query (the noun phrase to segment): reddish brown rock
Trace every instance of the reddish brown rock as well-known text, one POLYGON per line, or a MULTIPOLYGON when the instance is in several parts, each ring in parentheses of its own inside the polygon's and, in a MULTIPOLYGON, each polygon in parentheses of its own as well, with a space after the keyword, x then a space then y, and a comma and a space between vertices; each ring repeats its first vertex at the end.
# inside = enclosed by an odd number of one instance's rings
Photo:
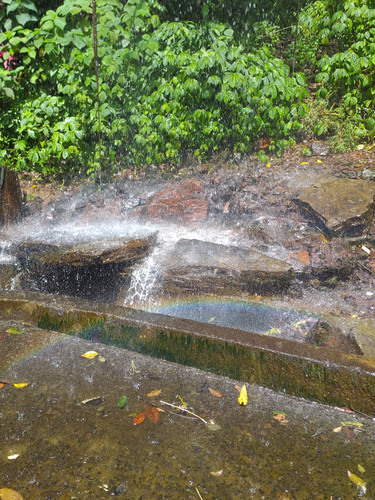
POLYGON ((21 212, 22 204, 22 199, 20 186, 17 174, 4 166, 0 165, 0 226, 9 224, 13 222, 21 212))
POLYGON ((205 194, 205 190, 202 187, 200 182, 195 180, 187 180, 162 190, 154 194, 146 205, 138 208, 137 212, 133 215, 140 215, 147 218, 179 221, 188 222, 203 220, 207 217, 208 205, 205 194))

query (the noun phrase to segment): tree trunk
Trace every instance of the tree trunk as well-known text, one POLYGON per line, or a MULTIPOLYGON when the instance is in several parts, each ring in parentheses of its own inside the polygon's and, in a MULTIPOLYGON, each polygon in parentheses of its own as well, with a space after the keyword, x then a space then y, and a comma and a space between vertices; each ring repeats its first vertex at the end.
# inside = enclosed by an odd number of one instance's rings
POLYGON ((0 226, 7 225, 15 221, 15 220, 21 211, 22 205, 22 199, 20 186, 18 177, 16 173, 8 169, 7 167, 0 165, 0 226))

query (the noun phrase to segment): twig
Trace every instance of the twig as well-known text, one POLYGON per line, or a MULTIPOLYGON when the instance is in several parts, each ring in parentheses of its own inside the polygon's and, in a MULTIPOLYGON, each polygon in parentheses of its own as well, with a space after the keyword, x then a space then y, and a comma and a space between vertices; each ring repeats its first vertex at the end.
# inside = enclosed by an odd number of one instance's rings
POLYGON ((204 500, 203 499, 197 487, 195 485, 195 488, 200 499, 200 500, 204 500))
POLYGON ((203 418, 192 412, 183 407, 178 406, 164 401, 160 400, 160 404, 164 404, 188 413, 192 415, 200 420, 207 425, 207 421, 203 419, 203 418))
POLYGON ((356 264, 363 268, 365 270, 371 273, 371 274, 375 274, 375 272, 371 269, 364 265, 358 261, 357 260, 356 264))

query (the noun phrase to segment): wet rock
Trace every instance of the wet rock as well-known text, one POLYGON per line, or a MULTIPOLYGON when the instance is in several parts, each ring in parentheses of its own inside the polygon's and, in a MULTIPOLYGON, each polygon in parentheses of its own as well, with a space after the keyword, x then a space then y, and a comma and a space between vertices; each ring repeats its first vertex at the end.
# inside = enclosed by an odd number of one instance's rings
POLYGON ((116 300, 120 287, 126 285, 130 280, 130 276, 133 266, 147 255, 155 242, 156 233, 148 237, 113 240, 103 240, 59 247, 60 246, 35 242, 28 242, 19 244, 15 252, 23 270, 21 284, 24 289, 43 292, 77 296, 101 301, 116 300))
POLYGON ((321 281, 326 282, 335 278, 340 281, 348 279, 354 268, 356 259, 355 255, 351 250, 348 243, 345 239, 335 238, 329 241, 324 238, 321 234, 315 234, 290 242, 289 247, 296 249, 290 253, 287 260, 291 263, 296 274, 296 277, 303 280, 318 279, 321 281), (303 259, 305 253, 308 259, 303 259))
POLYGON ((306 343, 322 347, 326 347, 354 354, 363 354, 363 353, 357 342, 355 337, 350 335, 345 335, 341 329, 335 326, 330 325, 329 323, 323 320, 319 320, 309 331, 306 337, 306 343))
POLYGON ((6 167, 0 164, 0 226, 9 224, 15 221, 21 212, 22 204, 22 199, 20 186, 17 174, 6 167))
POLYGON ((163 288, 166 293, 173 293, 186 294, 200 292, 221 295, 238 295, 244 293, 263 293, 280 292, 286 289, 292 280, 293 274, 291 267, 282 261, 274 259, 252 250, 197 240, 181 239, 175 246, 174 250, 162 269, 163 288))
POLYGON ((298 197, 294 200, 306 216, 312 219, 315 224, 329 234, 338 235, 354 235, 361 234, 366 227, 370 224, 373 218, 375 204, 374 200, 375 192, 375 183, 369 181, 330 177, 326 177, 319 180, 309 187, 300 192, 298 197))
POLYGON ((206 198, 204 189, 199 181, 193 179, 189 179, 176 184, 157 192, 147 201, 145 205, 136 208, 132 213, 133 216, 138 216, 155 220, 166 220, 186 222, 191 222, 203 220, 207 217, 208 205, 206 198))
POLYGON ((319 156, 327 156, 330 152, 329 144, 322 142, 313 142, 311 146, 311 151, 312 155, 319 156))

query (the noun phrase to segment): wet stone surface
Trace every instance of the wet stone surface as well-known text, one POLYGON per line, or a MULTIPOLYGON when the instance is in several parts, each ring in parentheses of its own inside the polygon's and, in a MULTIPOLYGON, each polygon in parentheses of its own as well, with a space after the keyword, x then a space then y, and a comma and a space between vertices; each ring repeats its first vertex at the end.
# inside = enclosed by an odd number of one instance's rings
POLYGON ((37 329, 18 322, 1 322, 0 350, 7 355, 0 358, 0 379, 7 382, 0 390, 0 420, 2 439, 0 458, 0 487, 15 489, 26 499, 41 500, 61 498, 65 500, 107 499, 116 496, 132 500, 145 499, 197 499, 198 493, 204 498, 231 499, 236 498, 309 500, 314 499, 354 500, 359 497, 356 487, 348 478, 348 470, 367 481, 367 493, 360 498, 370 499, 375 497, 375 465, 373 459, 375 451, 375 422, 341 410, 299 400, 248 385, 249 405, 239 406, 237 386, 243 383, 115 348, 37 329), (145 410, 148 401, 164 409, 157 424, 147 419, 139 425, 132 425, 132 418, 145 410), (188 409, 208 421, 212 418, 217 426, 209 426, 188 414, 180 414, 160 401, 178 405, 186 403, 188 409), (80 356, 88 350, 96 350, 106 361, 85 359, 80 356), (121 396, 127 396, 127 405, 121 410, 117 404, 121 396), (29 382, 28 386, 16 389, 11 383, 29 382), (24 333, 6 333, 10 326, 24 333), (212 394, 209 389, 219 392, 223 397, 212 394), (157 390, 162 391, 157 395, 148 395, 157 390), (359 473, 358 465, 366 470, 359 473), (99 398, 85 404, 90 398, 99 398))

